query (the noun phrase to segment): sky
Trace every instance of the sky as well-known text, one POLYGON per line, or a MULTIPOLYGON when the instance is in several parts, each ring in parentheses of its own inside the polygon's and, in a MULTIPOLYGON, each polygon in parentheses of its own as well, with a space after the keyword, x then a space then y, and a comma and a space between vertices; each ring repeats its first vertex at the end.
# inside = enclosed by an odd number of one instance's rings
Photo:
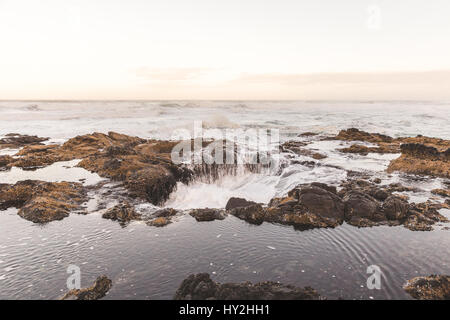
POLYGON ((450 100, 450 0, 229 0, 225 1, 203 0, 0 0, 0 99, 232 99, 377 100, 450 100))

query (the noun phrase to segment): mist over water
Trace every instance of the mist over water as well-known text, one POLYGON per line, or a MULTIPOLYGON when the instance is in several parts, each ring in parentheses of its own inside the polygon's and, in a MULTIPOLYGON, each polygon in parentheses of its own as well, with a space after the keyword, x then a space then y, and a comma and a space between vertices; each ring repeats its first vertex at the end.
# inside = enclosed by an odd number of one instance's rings
MULTIPOLYGON (((219 282, 262 281, 270 280, 301 286, 310 285, 329 298, 409 298, 400 287, 406 280, 419 275, 448 273, 450 269, 450 231, 437 227, 432 232, 414 232, 401 227, 377 227, 360 229, 345 224, 335 229, 295 230, 291 227, 266 223, 256 227, 231 216, 221 221, 199 223, 186 214, 167 227, 157 229, 135 221, 123 229, 118 223, 101 218, 102 210, 96 208, 95 200, 89 206, 91 213, 87 216, 71 214, 68 218, 41 226, 22 219, 16 213, 16 208, 0 212, 0 298, 57 298, 66 291, 67 265, 78 264, 82 271, 82 286, 88 286, 99 274, 107 274, 113 281, 113 288, 107 298, 170 299, 183 279, 192 273, 207 272, 219 282), (368 290, 365 285, 367 267, 371 263, 383 268, 382 290, 368 290)), ((0 101, 0 137, 11 132, 50 137, 49 143, 61 143, 77 135, 111 131, 153 139, 170 139, 177 128, 193 131, 195 121, 202 121, 205 136, 214 133, 208 129, 244 130, 249 129, 279 129, 281 143, 290 140, 309 142, 307 148, 328 156, 320 161, 306 156, 286 153, 281 154, 279 167, 273 171, 251 172, 239 169, 236 174, 225 174, 213 181, 198 179, 188 185, 180 184, 161 207, 171 207, 185 211, 194 208, 224 208, 229 197, 240 197, 266 204, 274 197, 283 196, 298 184, 316 181, 336 185, 347 179, 347 169, 380 178, 383 185, 395 182, 420 188, 421 192, 408 194, 411 202, 425 201, 431 197, 430 190, 445 187, 445 179, 415 179, 396 173, 387 175, 387 164, 399 154, 372 155, 341 154, 337 149, 349 146, 351 142, 337 141, 321 141, 320 138, 350 127, 395 136, 411 136, 422 135, 450 139, 450 102, 361 102, 249 101, 68 101, 40 102, 0 101), (300 132, 316 132, 319 137, 299 137, 300 132)), ((17 168, 0 173, 0 183, 14 183, 19 180, 36 179, 47 181, 81 181, 88 186, 103 180, 99 177, 75 166, 78 161, 69 161, 33 171, 24 171, 17 168)), ((13 155, 17 150, 3 149, 0 153, 13 155)))

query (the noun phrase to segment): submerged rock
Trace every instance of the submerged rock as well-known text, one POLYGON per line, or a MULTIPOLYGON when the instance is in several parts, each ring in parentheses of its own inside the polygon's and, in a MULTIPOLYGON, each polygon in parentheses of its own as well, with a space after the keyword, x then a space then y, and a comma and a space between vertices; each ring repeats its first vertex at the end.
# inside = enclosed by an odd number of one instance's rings
POLYGON ((18 215, 27 220, 37 223, 45 223, 65 218, 72 212, 81 211, 81 204, 87 200, 86 192, 81 184, 77 183, 61 182, 45 182, 33 180, 25 180, 12 185, 0 185, 0 209, 5 209, 9 207, 14 207, 19 208, 18 215))
POLYGON ((426 277, 417 277, 410 280, 407 283, 403 289, 415 299, 424 300, 450 300, 450 276, 446 275, 433 275, 426 277))
POLYGON ((148 226, 162 227, 172 223, 172 217, 174 217, 178 212, 177 210, 170 208, 166 208, 158 210, 152 214, 152 219, 151 219, 146 222, 148 226))
POLYGON ((226 215, 226 214, 223 210, 217 209, 212 209, 206 208, 204 209, 195 209, 190 212, 190 215, 200 222, 217 220, 221 220, 225 219, 226 215))
POLYGON ((87 288, 79 289, 75 289, 71 290, 64 295, 60 300, 98 300, 104 297, 111 288, 112 286, 112 281, 104 275, 97 278, 95 282, 91 287, 87 288))
POLYGON ((301 288, 274 282, 262 282, 254 284, 249 282, 239 283, 228 283, 222 284, 212 281, 208 273, 192 274, 186 279, 182 283, 176 292, 174 298, 176 300, 265 300, 318 300, 322 298, 315 290, 309 287, 301 288))
POLYGON ((106 211, 102 216, 103 218, 118 221, 123 224, 129 222, 133 220, 141 220, 141 215, 136 212, 134 206, 130 204, 131 203, 124 201, 126 202, 121 203, 106 211))
POLYGON ((157 218, 150 220, 146 223, 148 224, 146 225, 158 227, 162 227, 167 225, 173 222, 169 219, 165 217, 157 217, 157 218))

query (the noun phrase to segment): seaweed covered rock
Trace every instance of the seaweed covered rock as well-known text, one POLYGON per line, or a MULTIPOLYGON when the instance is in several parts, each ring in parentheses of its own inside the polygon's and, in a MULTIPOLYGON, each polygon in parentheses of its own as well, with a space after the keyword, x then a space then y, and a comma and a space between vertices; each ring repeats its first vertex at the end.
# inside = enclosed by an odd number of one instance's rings
POLYGON ((442 151, 433 146, 428 146, 423 144, 413 143, 401 144, 401 149, 402 155, 398 158, 392 161, 391 162, 388 168, 388 172, 400 171, 412 174, 427 175, 448 178, 450 177, 450 148, 442 151))
POLYGON ((4 184, 0 185, 0 209, 5 209, 9 207, 14 207, 19 208, 18 215, 27 220, 37 223, 44 223, 65 218, 72 212, 82 212, 81 204, 87 200, 86 192, 81 184, 77 183, 61 182, 45 182, 33 180, 25 180, 12 185, 4 184))
POLYGON ((450 300, 450 276, 446 275, 433 275, 425 277, 417 277, 410 280, 407 283, 403 289, 415 299, 424 300, 450 300))
POLYGON ((239 283, 228 283, 222 284, 212 281, 208 273, 192 274, 186 279, 182 283, 176 292, 174 298, 176 300, 209 300, 213 299, 218 300, 318 300, 322 298, 315 290, 309 287, 301 288, 274 282, 262 282, 254 284, 249 282, 239 283))
POLYGON ((104 297, 111 288, 112 286, 112 281, 104 275, 98 277, 95 282, 92 286, 88 288, 78 289, 73 289, 66 293, 60 300, 98 300, 104 297))

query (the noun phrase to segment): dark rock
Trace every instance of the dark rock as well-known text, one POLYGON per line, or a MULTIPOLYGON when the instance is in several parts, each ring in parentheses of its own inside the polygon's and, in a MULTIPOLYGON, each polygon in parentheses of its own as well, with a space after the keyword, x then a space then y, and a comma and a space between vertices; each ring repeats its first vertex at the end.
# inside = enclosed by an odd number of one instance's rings
POLYGON ((200 222, 210 221, 217 220, 221 220, 225 219, 226 215, 226 214, 223 210, 217 209, 212 209, 207 208, 203 209, 195 209, 190 212, 190 215, 200 222))
POLYGON ((264 282, 253 284, 249 282, 239 283, 227 283, 223 284, 217 283, 211 280, 209 274, 204 273, 200 274, 191 275, 183 281, 179 288, 176 292, 174 298, 176 300, 209 300, 213 299, 222 300, 316 300, 321 299, 320 295, 313 289, 309 287, 301 288, 274 282, 264 282))
POLYGON ((42 142, 47 140, 50 138, 43 138, 36 136, 22 135, 14 133, 6 134, 5 138, 0 139, 0 149, 3 148, 18 148, 22 147, 26 145, 31 145, 42 144, 42 142))
POLYGON ((347 193, 343 199, 345 206, 345 219, 351 223, 353 217, 364 218, 372 221, 376 219, 379 214, 380 203, 374 198, 367 194, 363 193, 359 191, 351 191, 347 193))
POLYGON ((409 205, 408 202, 401 198, 394 196, 389 196, 384 202, 382 206, 382 210, 388 220, 400 220, 406 217, 407 214, 409 209, 409 205))
POLYGON ((103 275, 97 278, 95 282, 92 287, 81 289, 75 289, 71 290, 62 297, 61 300, 97 300, 103 298, 112 287, 112 281, 103 275))
POLYGON ((415 299, 424 300, 450 300, 450 276, 446 275, 433 275, 426 277, 417 277, 410 280, 407 283, 403 289, 415 299))
POLYGON ((246 200, 247 199, 233 197, 229 199, 226 205, 225 209, 228 210, 235 209, 233 208, 245 207, 256 204, 255 202, 246 200))
POLYGON ((177 214, 178 211, 174 209, 170 208, 165 208, 163 209, 158 210, 152 214, 154 215, 152 216, 157 217, 164 217, 166 218, 171 217, 177 214))

